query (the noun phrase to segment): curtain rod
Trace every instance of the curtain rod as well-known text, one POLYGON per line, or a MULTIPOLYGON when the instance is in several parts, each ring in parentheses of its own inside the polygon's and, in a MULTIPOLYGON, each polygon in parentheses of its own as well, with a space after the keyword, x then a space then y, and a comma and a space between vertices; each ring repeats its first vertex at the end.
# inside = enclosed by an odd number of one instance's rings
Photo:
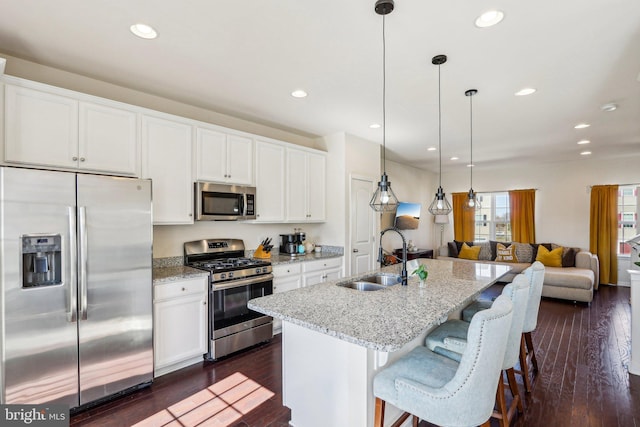
POLYGON ((537 191, 541 191, 537 188, 532 188, 528 189, 519 189, 507 190, 489 191, 477 191, 475 192, 479 194, 488 193, 507 193, 510 191, 532 190, 537 191))
MULTIPOLYGON (((631 183, 627 184, 597 184, 600 185, 618 185, 619 187, 626 186, 640 186, 640 183, 631 183)), ((591 189, 591 188, 596 185, 589 185, 588 188, 591 189)))

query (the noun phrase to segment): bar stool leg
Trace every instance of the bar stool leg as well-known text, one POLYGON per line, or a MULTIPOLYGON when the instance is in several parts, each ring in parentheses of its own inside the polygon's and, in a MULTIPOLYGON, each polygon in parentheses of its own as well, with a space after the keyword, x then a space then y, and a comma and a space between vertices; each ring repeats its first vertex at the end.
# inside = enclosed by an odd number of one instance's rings
POLYGON ((521 339, 520 354, 520 366, 521 370, 517 372, 522 375, 524 381, 525 389, 526 393, 531 393, 532 389, 532 384, 531 384, 529 368, 527 357, 527 353, 525 339, 525 335, 524 332, 521 339))
POLYGON ((385 401, 381 399, 376 397, 375 402, 374 427, 383 427, 384 422, 385 408, 385 401))
POLYGON ((514 402, 517 406, 519 412, 522 413, 524 410, 522 398, 520 396, 518 387, 517 382, 515 376, 515 372, 513 368, 507 370, 507 375, 509 387, 511 391, 513 397, 513 401, 512 405, 513 407, 514 402))
POLYGON ((537 360, 535 356, 535 352, 532 340, 532 336, 531 332, 526 332, 525 331, 524 336, 526 343, 527 348, 527 352, 530 357, 533 366, 533 370, 534 376, 538 371, 538 367, 537 360))

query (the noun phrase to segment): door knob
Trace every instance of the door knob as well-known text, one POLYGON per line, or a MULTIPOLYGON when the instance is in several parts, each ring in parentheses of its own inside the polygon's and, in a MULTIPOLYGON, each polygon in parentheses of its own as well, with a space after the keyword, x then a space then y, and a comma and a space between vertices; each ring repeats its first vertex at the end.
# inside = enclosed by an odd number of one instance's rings
POLYGON ((352 252, 355 253, 359 252, 359 250, 357 249, 353 249, 352 252))

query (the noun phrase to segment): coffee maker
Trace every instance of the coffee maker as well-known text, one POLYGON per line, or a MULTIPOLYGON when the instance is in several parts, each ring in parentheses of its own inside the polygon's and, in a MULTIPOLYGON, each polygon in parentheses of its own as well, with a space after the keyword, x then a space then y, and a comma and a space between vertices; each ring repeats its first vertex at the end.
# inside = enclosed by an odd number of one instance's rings
POLYGON ((296 229, 293 234, 280 234, 281 241, 280 242, 280 253, 292 255, 292 256, 304 254, 304 241, 306 238, 306 234, 303 232, 296 229), (302 250, 299 249, 302 247, 302 250))

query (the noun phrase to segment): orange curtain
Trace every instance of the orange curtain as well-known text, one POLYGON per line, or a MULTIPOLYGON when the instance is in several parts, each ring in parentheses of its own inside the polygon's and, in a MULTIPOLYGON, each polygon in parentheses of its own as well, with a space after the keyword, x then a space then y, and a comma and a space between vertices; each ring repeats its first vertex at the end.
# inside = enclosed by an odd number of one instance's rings
POLYGON ((515 190, 509 191, 510 211, 510 218, 512 238, 513 242, 526 243, 535 243, 535 189, 528 189, 524 190, 515 190))
POLYGON ((454 239, 460 241, 473 241, 475 236, 475 210, 464 209, 464 205, 466 204, 467 197, 467 193, 452 193, 453 201, 453 212, 454 234, 454 239))
POLYGON ((610 284, 617 284, 617 256, 618 210, 618 185, 603 185, 601 186, 593 186, 591 190, 590 209, 590 252, 597 255, 599 259, 600 269, 600 278, 599 283, 610 284))

